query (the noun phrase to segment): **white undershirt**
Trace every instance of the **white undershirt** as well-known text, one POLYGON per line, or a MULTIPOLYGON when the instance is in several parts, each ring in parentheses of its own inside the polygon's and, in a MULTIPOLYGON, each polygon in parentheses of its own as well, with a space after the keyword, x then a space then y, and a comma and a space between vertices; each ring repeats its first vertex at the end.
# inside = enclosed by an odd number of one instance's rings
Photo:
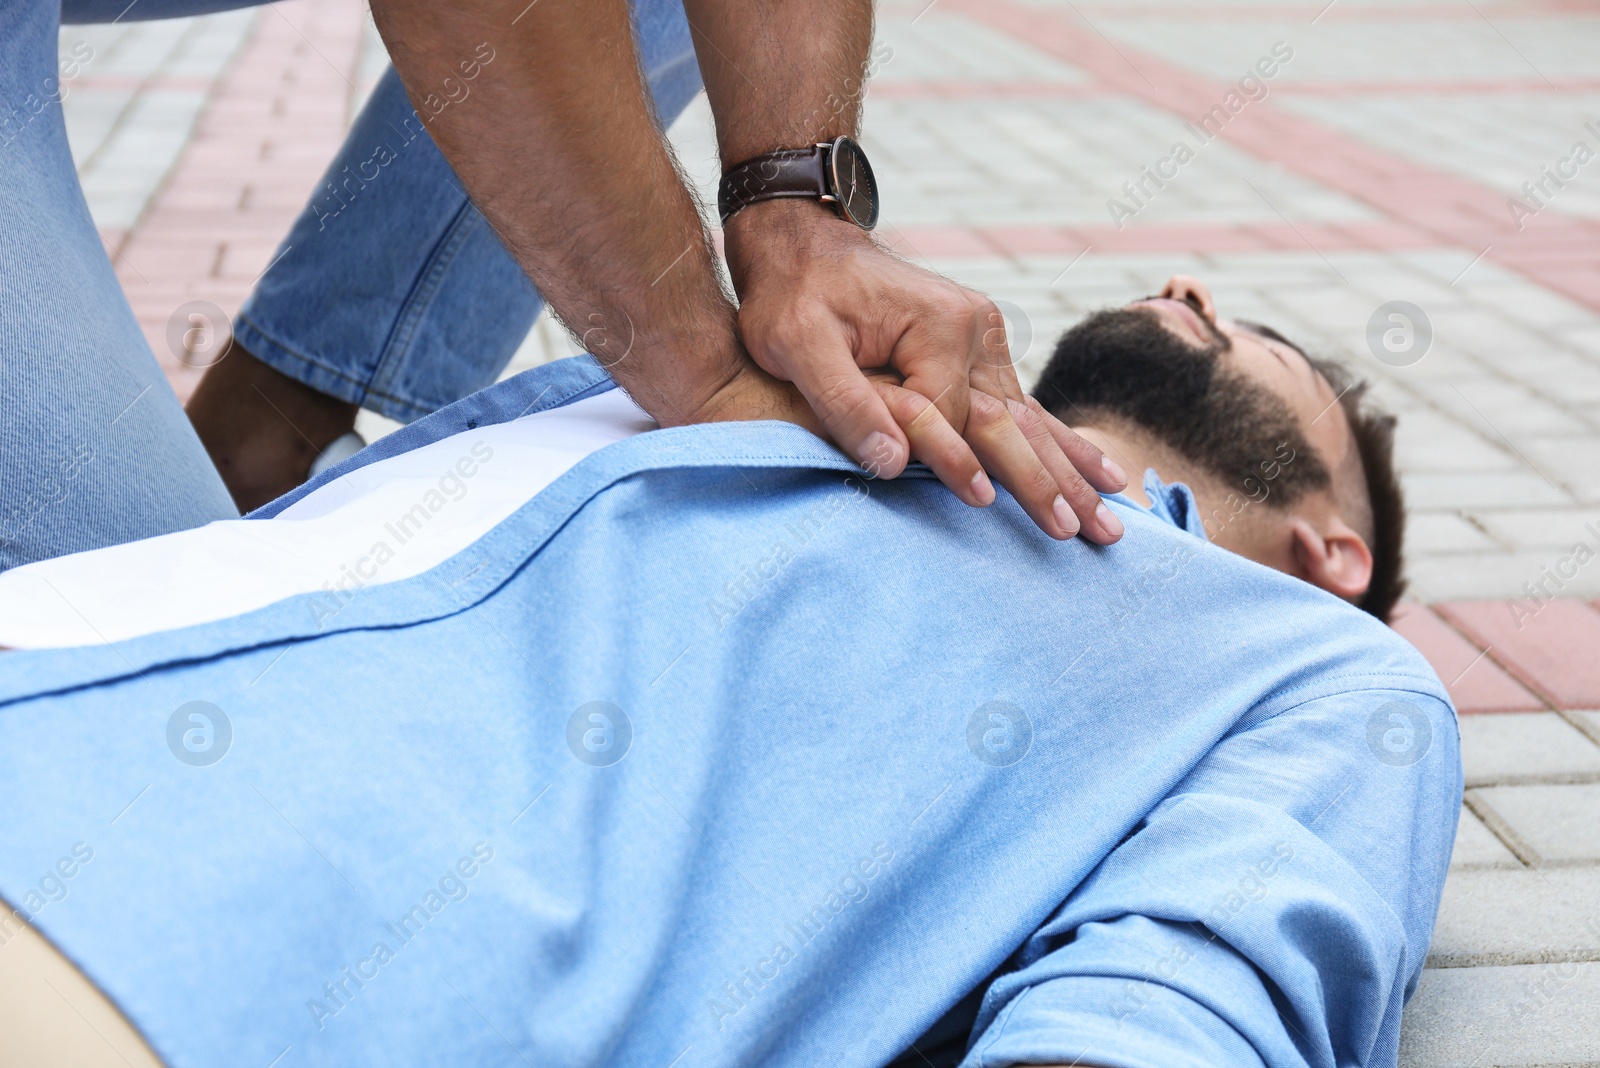
POLYGON ((420 574, 470 545, 578 462, 604 446, 654 428, 654 422, 618 388, 556 409, 457 434, 398 456, 374 462, 312 492, 270 520, 217 521, 203 527, 22 566, 0 574, 0 647, 45 648, 113 641, 235 616, 296 595, 337 586, 384 584, 420 574))

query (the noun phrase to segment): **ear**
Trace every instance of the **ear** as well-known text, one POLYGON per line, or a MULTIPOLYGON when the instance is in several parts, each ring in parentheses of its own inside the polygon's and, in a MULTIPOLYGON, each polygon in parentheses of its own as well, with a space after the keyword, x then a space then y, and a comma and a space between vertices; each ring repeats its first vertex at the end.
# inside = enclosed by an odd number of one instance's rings
POLYGON ((1292 550, 1301 578, 1349 602, 1357 602, 1366 592, 1372 579, 1373 559, 1371 550, 1363 538, 1335 515, 1326 522, 1326 530, 1320 533, 1304 518, 1291 520, 1292 550))

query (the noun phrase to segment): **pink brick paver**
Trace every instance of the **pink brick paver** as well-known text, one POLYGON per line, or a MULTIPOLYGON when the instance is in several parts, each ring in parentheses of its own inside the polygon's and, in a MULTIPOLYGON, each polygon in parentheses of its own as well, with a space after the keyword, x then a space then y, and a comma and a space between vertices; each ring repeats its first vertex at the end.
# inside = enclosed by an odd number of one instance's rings
POLYGON ((1423 653, 1447 687, 1458 711, 1463 714, 1514 711, 1538 711, 1547 708, 1546 703, 1517 681, 1486 653, 1485 647, 1471 641, 1428 607, 1414 603, 1405 603, 1397 609, 1392 626, 1423 653))
POLYGON ((1531 615, 1533 603, 1525 601, 1485 601, 1449 602, 1436 606, 1439 613, 1480 644, 1520 679, 1560 709, 1600 709, 1600 610, 1582 600, 1563 599, 1550 601, 1531 615))
POLYGON ((231 318, 265 268, 344 136, 351 75, 363 37, 363 7, 339 0, 301 0, 264 7, 243 49, 217 85, 181 159, 132 234, 121 245, 117 271, 138 320, 180 399, 187 399, 202 371, 183 364, 167 343, 168 321, 178 307, 192 300, 210 301, 231 318))

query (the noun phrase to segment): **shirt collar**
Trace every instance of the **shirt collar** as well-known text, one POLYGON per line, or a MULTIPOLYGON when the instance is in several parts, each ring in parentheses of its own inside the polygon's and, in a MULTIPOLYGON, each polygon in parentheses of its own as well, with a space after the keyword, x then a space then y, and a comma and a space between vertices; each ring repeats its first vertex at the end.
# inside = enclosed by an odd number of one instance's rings
POLYGON ((1124 494, 1116 494, 1111 496, 1132 507, 1139 508, 1160 519, 1203 540, 1209 540, 1207 536, 1194 494, 1186 484, 1179 482, 1168 484, 1162 481, 1154 469, 1146 469, 1142 486, 1152 505, 1148 508, 1143 508, 1124 494))

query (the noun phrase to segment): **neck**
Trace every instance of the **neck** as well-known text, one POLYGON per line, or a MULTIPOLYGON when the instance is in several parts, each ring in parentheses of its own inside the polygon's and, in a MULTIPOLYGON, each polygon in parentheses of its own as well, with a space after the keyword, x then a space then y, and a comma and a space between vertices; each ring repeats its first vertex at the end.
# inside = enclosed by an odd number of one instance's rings
POLYGON ((1104 418, 1091 425, 1074 426, 1072 430, 1114 459, 1130 477, 1124 494, 1146 508, 1152 504, 1143 487, 1143 474, 1148 469, 1153 469, 1164 482, 1185 482, 1198 496, 1208 489, 1212 480, 1183 457, 1141 428, 1104 418))
POLYGON ((1190 488, 1210 540, 1221 547, 1288 573, 1299 574, 1289 550, 1284 514, 1249 501, 1245 493, 1236 491, 1137 425, 1111 419, 1098 419, 1094 424, 1073 427, 1076 432, 1111 456, 1131 477, 1125 495, 1147 508, 1152 504, 1142 485, 1145 470, 1153 470, 1164 483, 1182 482, 1190 488))
POLYGON ((1345 523, 1330 491, 1322 490, 1303 496, 1289 509, 1266 503, 1266 495, 1252 497, 1243 487, 1231 487, 1136 425, 1110 419, 1098 419, 1095 423, 1072 428, 1111 457, 1131 476, 1125 495, 1147 508, 1152 504, 1142 485, 1144 471, 1153 470, 1164 483, 1184 482, 1191 490, 1209 540, 1215 545, 1312 584, 1349 601, 1359 602, 1370 580, 1372 559, 1365 541, 1345 523))

